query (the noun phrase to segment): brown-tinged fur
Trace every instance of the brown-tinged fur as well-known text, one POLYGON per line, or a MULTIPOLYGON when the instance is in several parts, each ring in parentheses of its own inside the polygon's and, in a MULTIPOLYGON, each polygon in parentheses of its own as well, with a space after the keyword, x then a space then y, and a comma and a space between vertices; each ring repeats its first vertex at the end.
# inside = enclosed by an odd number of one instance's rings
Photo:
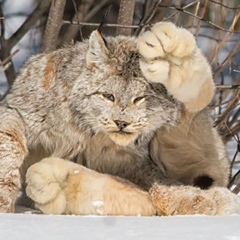
POLYGON ((44 88, 46 91, 49 90, 50 86, 52 85, 54 80, 57 78, 55 66, 55 61, 54 56, 52 59, 51 57, 47 63, 44 76, 44 88))
MULTIPOLYGON (((204 188, 213 187, 220 197, 223 192, 219 186, 226 187, 229 172, 225 149, 219 136, 213 127, 206 108, 212 97, 214 91, 210 67, 198 48, 192 35, 186 30, 169 23, 159 23, 139 38, 121 37, 103 39, 97 30, 93 32, 88 41, 63 48, 48 54, 41 54, 31 58, 21 72, 9 92, 3 100, 0 107, 0 195, 5 204, 0 205, 0 212, 12 211, 20 186, 20 179, 25 182, 25 173, 28 167, 26 178, 27 187, 26 192, 44 213, 65 213, 86 214, 153 215, 156 211, 171 215, 175 212, 169 209, 177 209, 178 214, 208 212, 206 205, 201 205, 201 211, 193 211, 196 201, 211 204, 206 192, 197 187, 185 188, 180 185, 198 185, 204 188), (185 207, 185 192, 194 193, 199 190, 204 201, 189 196, 186 201, 192 203, 187 211, 185 207), (98 209, 91 202, 103 201, 103 206, 98 209), (71 172, 72 167, 82 169, 78 174, 71 172), (161 198, 161 190, 169 189, 165 193, 165 198, 161 198), (171 189, 174 185, 178 194, 173 194, 171 189), (153 201, 155 209, 149 199, 149 195, 153 201), (18 174, 21 166, 22 177, 18 174), (166 199, 169 205, 164 205, 166 199), (158 203, 163 199, 162 205, 158 203)), ((221 203, 223 207, 237 201, 227 189, 224 193, 231 197, 221 203)), ((230 213, 218 210, 222 208, 214 201, 214 214, 230 213)), ((238 212, 239 207, 234 206, 231 212, 238 212)))
POLYGON ((32 166, 27 173, 27 179, 29 179, 29 175, 32 175, 31 179, 28 183, 27 194, 37 202, 37 207, 45 213, 64 214, 70 214, 87 215, 91 214, 100 215, 145 215, 147 216, 156 214, 156 210, 151 201, 148 193, 142 190, 137 186, 125 180, 105 174, 99 173, 86 168, 78 164, 76 164, 56 158, 47 158, 32 166), (38 187, 38 190, 42 189, 42 193, 38 195, 34 192, 38 187), (43 181, 39 181, 39 176, 41 176, 43 181), (55 172, 52 176, 51 172, 55 172), (48 176, 48 178, 44 178, 44 176, 48 176), (45 195, 42 199, 41 197, 45 195))
POLYGON ((203 111, 196 113, 192 113, 185 110, 182 115, 181 123, 169 130, 162 130, 157 132, 156 138, 152 141, 152 145, 151 149, 152 157, 159 166, 162 166, 165 176, 176 179, 181 182, 188 185, 193 185, 195 179, 199 176, 206 175, 214 179, 213 185, 218 186, 225 186, 228 184, 229 176, 228 177, 229 167, 227 163, 224 159, 226 158, 225 151, 225 147, 220 139, 216 130, 212 127, 212 123, 207 111, 203 111), (209 161, 209 159, 219 159, 218 163, 214 161, 209 161), (161 162, 157 161, 161 158, 161 162))

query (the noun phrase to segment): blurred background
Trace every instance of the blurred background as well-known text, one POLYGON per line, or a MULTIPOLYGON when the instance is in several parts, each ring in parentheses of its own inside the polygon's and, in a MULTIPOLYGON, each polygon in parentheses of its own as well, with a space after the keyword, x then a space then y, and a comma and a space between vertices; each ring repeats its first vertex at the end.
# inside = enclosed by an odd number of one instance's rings
POLYGON ((87 38, 91 32, 98 27, 104 15, 111 5, 108 15, 104 20, 102 31, 104 35, 132 35, 137 36, 150 27, 157 21, 170 21, 189 30, 195 35, 198 45, 212 66, 214 79, 216 83, 216 94, 211 106, 214 125, 220 132, 228 148, 232 172, 229 188, 236 193, 240 193, 240 160, 239 156, 240 146, 239 134, 240 128, 240 109, 239 104, 240 90, 240 0, 132 0, 20 0, 0 0, 0 99, 11 86, 21 68, 31 55, 52 51, 67 44, 72 44, 76 41, 82 41, 87 38))

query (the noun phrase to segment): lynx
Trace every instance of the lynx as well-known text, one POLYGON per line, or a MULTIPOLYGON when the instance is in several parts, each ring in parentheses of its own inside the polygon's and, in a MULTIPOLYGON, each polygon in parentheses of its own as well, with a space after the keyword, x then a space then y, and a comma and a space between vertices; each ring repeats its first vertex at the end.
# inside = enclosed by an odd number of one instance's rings
POLYGON ((133 215, 146 215, 207 214, 212 215, 221 214, 240 213, 240 200, 226 188, 228 182, 229 168, 225 148, 219 135, 213 127, 207 108, 214 94, 214 87, 210 66, 198 48, 192 34, 188 31, 165 22, 157 24, 138 38, 121 36, 104 38, 98 31, 93 31, 88 41, 63 48, 48 54, 42 54, 32 57, 23 69, 9 92, 1 102, 0 111, 1 118, 0 137, 0 212, 13 212, 21 187, 43 213, 66 214, 133 215))

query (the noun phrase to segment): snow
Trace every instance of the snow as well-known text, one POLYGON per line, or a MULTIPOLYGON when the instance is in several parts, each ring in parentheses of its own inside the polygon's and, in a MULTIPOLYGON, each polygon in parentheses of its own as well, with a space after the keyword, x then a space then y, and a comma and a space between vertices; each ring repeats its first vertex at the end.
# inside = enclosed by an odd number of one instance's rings
POLYGON ((65 239, 78 240, 129 240, 166 240, 164 239, 174 240, 240 240, 240 216, 217 216, 213 217, 205 216, 189 216, 167 217, 111 217, 69 216, 44 215, 26 214, 0 214, 0 239, 9 240, 33 240, 61 240, 65 239))
POLYGON ((95 208, 97 213, 100 215, 104 215, 104 209, 103 211, 104 203, 105 202, 98 200, 100 201, 93 201, 92 204, 95 208))
MULTIPOLYGON (((223 216, 219 217, 199 216, 158 217, 127 217, 65 216, 43 215, 38 215, 30 209, 24 212, 30 214, 0 214, 0 240, 56 240, 64 240, 68 239, 75 240, 92 240, 96 239, 101 240, 157 240, 235 240, 240 240, 240 216, 223 216)), ((30 55, 39 51, 37 47, 41 38, 40 33, 37 29, 33 29, 30 33, 23 38, 16 47, 22 50, 13 58, 15 67, 18 70, 30 55)), ((14 0, 9 0, 4 3, 5 14, 9 15, 19 11, 24 11, 31 12, 34 5, 30 3, 35 0, 25 0, 24 5, 22 1, 14 0), (27 10, 26 6, 31 6, 27 10)), ((6 27, 6 38, 10 36, 25 20, 26 16, 21 15, 16 18, 10 17, 5 19, 6 27)), ((7 88, 6 80, 3 73, 0 73, 0 94, 6 92, 7 88)), ((233 140, 228 146, 230 157, 236 151, 236 144, 233 140)), ((101 201, 96 201, 92 203, 100 212, 104 203, 101 201)), ((210 45, 202 42, 205 47, 210 45)), ((76 170, 75 174, 80 173, 76 170)), ((205 51, 206 53, 211 51, 205 51)))
POLYGON ((104 206, 104 202, 102 201, 93 201, 93 206, 98 207, 103 207, 104 206))

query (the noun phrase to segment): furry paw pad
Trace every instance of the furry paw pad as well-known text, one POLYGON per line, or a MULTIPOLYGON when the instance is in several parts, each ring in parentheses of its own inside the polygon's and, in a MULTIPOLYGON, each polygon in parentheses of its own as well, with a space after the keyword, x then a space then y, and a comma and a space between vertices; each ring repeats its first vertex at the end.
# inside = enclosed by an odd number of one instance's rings
POLYGON ((150 31, 145 32, 142 36, 139 37, 138 42, 138 48, 140 53, 144 58, 149 60, 160 57, 161 58, 166 56, 170 54, 171 55, 178 58, 182 58, 191 55, 196 47, 196 42, 193 35, 189 31, 185 29, 176 27, 175 25, 169 22, 161 22, 156 24, 152 27, 150 31))
POLYGON ((183 58, 192 55, 196 47, 196 43, 194 37, 188 30, 176 27, 174 24, 167 22, 160 22, 153 26, 150 31, 145 32, 143 35, 138 38, 138 47, 139 51, 142 56, 140 60, 140 67, 145 77, 149 80, 153 82, 159 82, 164 84, 168 79, 170 70, 170 66, 172 63, 177 66, 183 64, 183 58))
POLYGON ((27 182, 26 192, 29 197, 37 203, 44 204, 52 200, 62 191, 61 184, 66 178, 68 173, 67 169, 64 164, 63 160, 55 159, 55 162, 50 157, 49 159, 45 159, 31 166, 28 170, 26 176, 26 184, 27 182))

